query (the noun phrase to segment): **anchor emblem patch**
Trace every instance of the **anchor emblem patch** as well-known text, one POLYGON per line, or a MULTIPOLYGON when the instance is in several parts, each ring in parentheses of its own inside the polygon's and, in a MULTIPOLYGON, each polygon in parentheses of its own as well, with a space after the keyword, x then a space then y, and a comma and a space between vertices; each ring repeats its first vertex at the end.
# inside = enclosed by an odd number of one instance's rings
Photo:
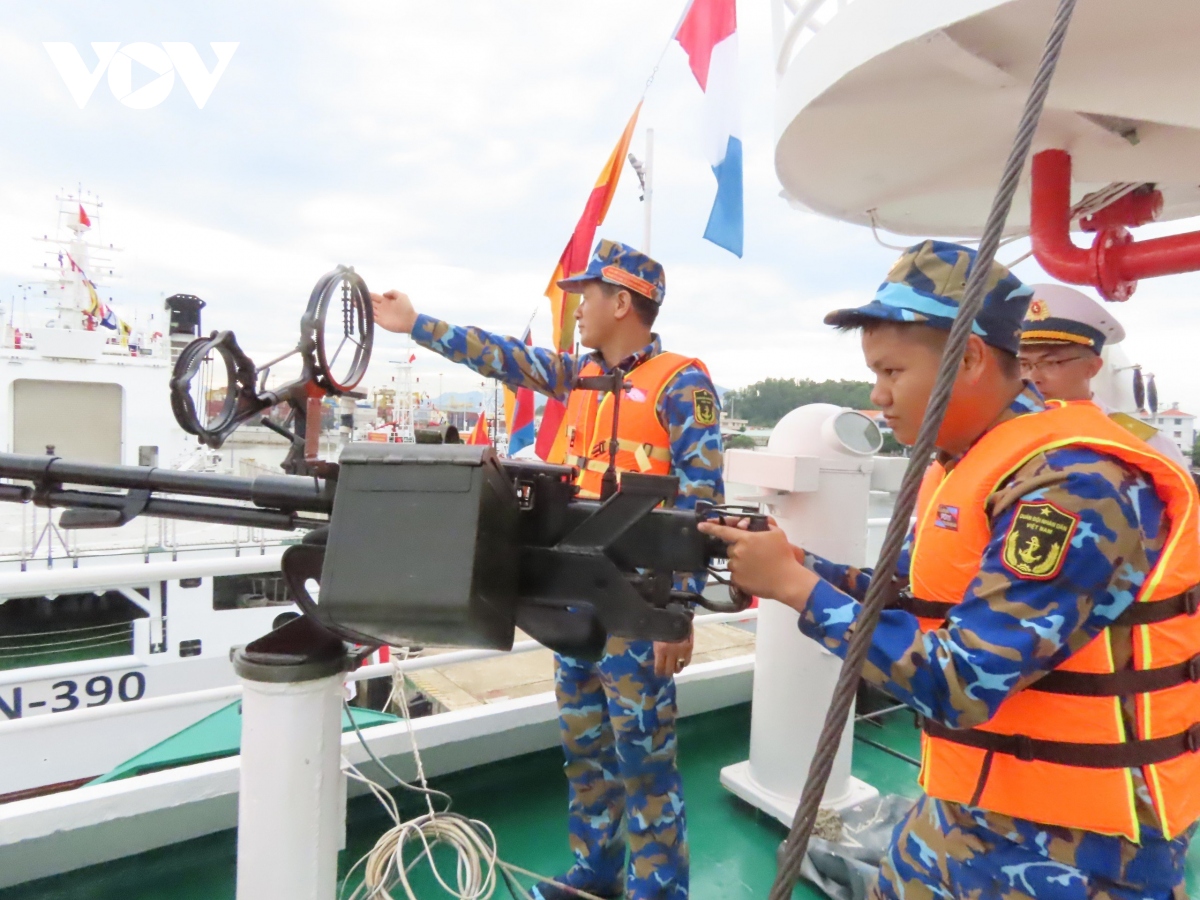
POLYGON ((1061 570, 1069 543, 1080 520, 1078 516, 1063 510, 1048 501, 1022 501, 1018 505, 1004 542, 1002 561, 1006 568, 1020 578, 1027 580, 1053 580, 1061 570))

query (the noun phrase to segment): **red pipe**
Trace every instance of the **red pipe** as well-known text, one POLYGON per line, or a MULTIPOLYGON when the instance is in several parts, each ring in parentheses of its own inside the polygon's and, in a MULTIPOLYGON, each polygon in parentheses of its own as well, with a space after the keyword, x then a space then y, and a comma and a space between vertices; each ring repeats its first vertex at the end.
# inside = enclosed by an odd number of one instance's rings
MULTIPOLYGON (((1066 151, 1056 149, 1040 152, 1033 158, 1030 227, 1034 255, 1047 273, 1063 282, 1094 286, 1108 300, 1124 300, 1131 296, 1139 279, 1200 270, 1200 231, 1135 242, 1125 228, 1098 215, 1106 224, 1098 232, 1091 248, 1086 250, 1076 246, 1070 238, 1070 205, 1071 159, 1066 151)), ((1142 205, 1129 204, 1130 211, 1142 205)))
POLYGON ((1030 228, 1033 253, 1041 266, 1052 277, 1071 284, 1095 284, 1096 264, 1090 257, 1090 252, 1074 245, 1070 236, 1071 212, 1070 188, 1071 180, 1071 159, 1068 152, 1054 149, 1040 152, 1032 158, 1030 228))
POLYGON ((1200 270, 1200 232, 1191 232, 1132 243, 1122 248, 1116 262, 1121 276, 1131 280, 1190 272, 1200 270))

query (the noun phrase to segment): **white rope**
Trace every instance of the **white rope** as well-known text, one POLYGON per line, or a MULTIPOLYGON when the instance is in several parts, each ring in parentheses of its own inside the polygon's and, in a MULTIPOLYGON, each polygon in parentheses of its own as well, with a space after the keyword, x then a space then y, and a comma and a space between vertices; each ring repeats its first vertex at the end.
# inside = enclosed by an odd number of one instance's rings
MULTIPOLYGON (((412 785, 400 778, 375 755, 351 715, 351 722, 367 755, 399 786, 424 796, 427 813, 403 821, 396 800, 388 790, 345 760, 348 777, 365 784, 394 823, 347 873, 343 887, 359 868, 363 868, 363 880, 347 900, 396 900, 393 890, 400 887, 406 900, 429 900, 417 897, 408 875, 422 860, 427 860, 433 876, 445 893, 457 900, 486 900, 494 895, 497 884, 498 869, 507 876, 519 874, 552 884, 586 900, 603 899, 500 859, 495 834, 485 822, 450 811, 450 796, 429 786, 412 724, 406 693, 407 676, 398 665, 407 654, 393 656, 393 686, 387 702, 400 708, 410 738, 418 783, 412 785), (448 885, 435 864, 433 850, 440 845, 450 847, 456 858, 454 886, 448 885), (435 810, 433 796, 445 798, 445 810, 435 810), (410 861, 405 862, 406 850, 419 844, 419 849, 410 861)), ((531 894, 511 877, 505 877, 506 884, 524 900, 532 900, 531 894)))

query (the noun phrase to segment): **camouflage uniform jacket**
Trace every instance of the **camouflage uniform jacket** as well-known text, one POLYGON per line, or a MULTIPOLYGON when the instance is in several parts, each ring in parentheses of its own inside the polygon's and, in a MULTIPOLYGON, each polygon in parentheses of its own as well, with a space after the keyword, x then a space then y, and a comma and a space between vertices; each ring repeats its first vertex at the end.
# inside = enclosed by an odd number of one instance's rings
MULTIPOLYGON (((496 335, 478 328, 457 326, 420 314, 412 331, 413 339, 422 346, 488 377, 493 377, 513 387, 527 387, 565 403, 579 372, 588 362, 597 362, 606 373, 609 368, 599 353, 573 354, 526 346, 520 339, 496 335)), ((704 426, 696 422, 694 397, 706 392, 716 404, 717 393, 709 376, 697 366, 688 365, 675 375, 662 392, 655 412, 669 435, 672 473, 680 479, 676 507, 691 509, 699 499, 721 504, 724 498, 722 441, 718 421, 704 426)), ((662 351, 661 342, 656 334, 650 344, 620 363, 626 372, 662 351)), ((705 579, 681 579, 677 587, 700 592, 705 579)))
MULTIPOLYGON (((997 489, 987 502, 993 537, 986 550, 977 576, 941 628, 923 634, 914 615, 896 608, 882 612, 863 675, 927 717, 950 727, 970 727, 989 721, 1004 700, 1057 666, 1113 622, 1132 602, 1161 551, 1168 529, 1164 506, 1145 475, 1115 459, 1086 448, 1065 446, 1034 457, 997 489), (1046 499, 1082 519, 1058 577, 1050 581, 1021 580, 1001 563, 1002 545, 1018 501, 1046 499)), ((1009 897, 1168 897, 1182 879, 1189 834, 1172 841, 1164 840, 1140 770, 1134 770, 1142 842, 1073 829, 1055 828, 953 803, 924 798, 894 838, 891 879, 905 896, 943 895, 948 876, 968 896, 1009 897)), ((843 657, 872 573, 807 555, 805 563, 821 577, 799 622, 801 631, 843 657)), ((1035 389, 1029 387, 1015 401, 1008 415, 1035 414, 1045 408, 1035 389)), ((1118 669, 1133 657, 1128 629, 1113 631, 1118 669)), ((896 569, 907 580, 913 536, 911 531, 896 569)), ((1131 700, 1126 725, 1134 733, 1131 700)))

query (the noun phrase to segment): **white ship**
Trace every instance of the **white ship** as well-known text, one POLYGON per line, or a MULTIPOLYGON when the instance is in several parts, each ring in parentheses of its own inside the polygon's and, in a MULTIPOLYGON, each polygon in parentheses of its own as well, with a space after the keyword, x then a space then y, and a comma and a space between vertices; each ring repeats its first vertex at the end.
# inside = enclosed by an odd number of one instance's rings
MULTIPOLYGON (((0 801, 83 783, 228 702, 217 695, 173 709, 127 714, 143 702, 186 692, 220 691, 236 683, 228 658, 230 647, 253 639, 296 610, 284 597, 277 570, 286 533, 164 520, 136 520, 119 529, 61 530, 58 511, 6 504, 0 510, 0 717, 6 758, 21 761, 0 770, 0 801), (86 710, 96 714, 125 712, 109 721, 63 714, 86 710)), ((97 237, 103 227, 104 205, 90 194, 72 192, 58 197, 58 232, 41 238, 46 255, 30 296, 9 314, 0 348, 0 442, 7 452, 54 455, 85 462, 209 470, 220 467, 221 456, 198 446, 174 423, 168 389, 174 354, 199 332, 199 300, 172 296, 164 309, 126 324, 109 298, 117 249, 97 237)))

